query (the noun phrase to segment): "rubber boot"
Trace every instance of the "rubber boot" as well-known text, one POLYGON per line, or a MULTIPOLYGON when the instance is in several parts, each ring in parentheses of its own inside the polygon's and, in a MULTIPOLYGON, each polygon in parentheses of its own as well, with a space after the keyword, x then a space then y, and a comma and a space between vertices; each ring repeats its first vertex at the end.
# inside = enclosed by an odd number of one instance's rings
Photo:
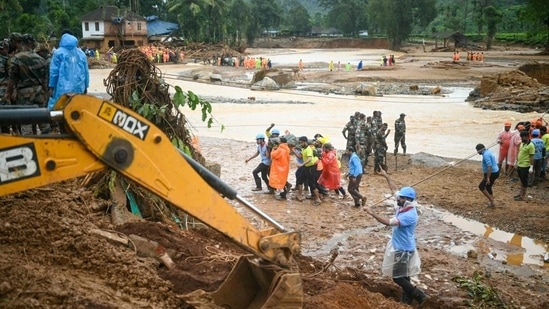
POLYGON ((396 156, 398 152, 398 148, 397 146, 394 150, 394 156, 396 156))
POLYGON ((403 155, 406 156, 406 146, 401 147, 403 148, 403 155))
POLYGON ((409 295, 405 292, 403 291, 402 295, 401 296, 401 303, 408 304, 406 305, 411 305, 414 299, 409 295))
POLYGON ((415 288, 414 292, 412 294, 412 298, 417 301, 419 307, 421 307, 428 299, 428 295, 427 295, 422 291, 418 288, 415 288))

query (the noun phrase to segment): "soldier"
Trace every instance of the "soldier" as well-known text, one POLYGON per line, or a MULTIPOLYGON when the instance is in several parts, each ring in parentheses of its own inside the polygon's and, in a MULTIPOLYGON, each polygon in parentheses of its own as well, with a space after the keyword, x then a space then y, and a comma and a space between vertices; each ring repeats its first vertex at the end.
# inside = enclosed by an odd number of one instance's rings
POLYGON ((365 161, 364 168, 365 170, 368 163, 369 156, 371 155, 375 138, 375 133, 374 128, 372 122, 372 118, 373 117, 369 116, 366 119, 366 133, 367 137, 366 148, 366 156, 365 161))
POLYGON ((403 113, 401 113, 399 118, 395 120, 395 127, 394 142, 395 142, 394 155, 396 156, 398 152, 399 143, 402 147, 403 151, 403 155, 406 155, 406 146, 405 139, 406 129, 406 125, 404 117, 407 116, 403 113))
POLYGON ((365 115, 361 113, 359 117, 359 121, 357 123, 355 148, 358 156, 364 169, 365 169, 367 157, 367 145, 368 133, 366 120, 365 115))
MULTIPOLYGON (((5 94, 7 89, 8 79, 7 64, 9 57, 8 58, 9 48, 9 42, 7 39, 3 39, 0 43, 0 105, 5 105, 10 103, 5 100, 5 94)), ((9 133, 9 127, 1 127, 1 133, 9 133)))
MULTIPOLYGON (((12 104, 23 105, 37 105, 40 107, 44 107, 47 101, 46 91, 47 87, 46 85, 47 65, 44 59, 34 52, 35 39, 33 35, 29 34, 22 35, 18 33, 12 33, 10 36, 10 44, 14 44, 17 52, 8 60, 8 72, 9 76, 5 99, 12 104)), ((20 134, 27 135, 32 133, 36 134, 36 125, 22 125, 20 134)))
POLYGON ((382 169, 387 171, 386 160, 386 152, 388 148, 387 146, 386 139, 390 132, 390 130, 387 130, 388 126, 387 123, 383 123, 380 129, 375 133, 374 148, 375 161, 374 164, 374 172, 379 173, 382 169))
POLYGON ((375 126, 375 129, 376 131, 380 129, 383 123, 381 114, 383 113, 380 111, 374 111, 373 113, 372 122, 375 126))
POLYGON ((355 146, 356 136, 355 137, 356 131, 356 126, 360 112, 356 111, 355 114, 350 116, 350 119, 348 123, 344 127, 342 132, 347 141, 346 146, 355 146))

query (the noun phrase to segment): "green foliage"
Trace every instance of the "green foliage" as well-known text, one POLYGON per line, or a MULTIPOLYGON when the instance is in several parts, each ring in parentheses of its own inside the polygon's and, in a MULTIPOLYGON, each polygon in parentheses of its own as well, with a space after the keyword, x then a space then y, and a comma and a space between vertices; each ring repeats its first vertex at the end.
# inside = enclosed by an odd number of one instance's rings
POLYGON ((368 11, 370 15, 370 19, 376 30, 386 32, 392 49, 399 49, 404 41, 410 36, 415 25, 421 27, 425 27, 435 18, 436 14, 435 0, 411 0, 407 1, 391 0, 370 0, 368 4, 368 11))
POLYGON ((454 282, 458 283, 459 287, 466 290, 471 299, 467 305, 471 308, 475 308, 482 309, 487 308, 510 309, 514 308, 514 307, 505 303, 499 296, 496 290, 482 282, 484 278, 480 272, 475 272, 472 278, 462 277, 457 277, 453 278, 454 282))
MULTIPOLYGON (((211 113, 212 113, 212 108, 211 103, 207 101, 202 99, 195 94, 191 91, 186 92, 182 90, 180 86, 174 86, 176 92, 173 97, 173 102, 176 109, 187 106, 194 111, 199 107, 202 114, 202 121, 207 123, 207 127, 211 128, 214 122, 214 118, 211 113)), ((223 132, 225 128, 224 125, 221 125, 221 132, 223 132)))

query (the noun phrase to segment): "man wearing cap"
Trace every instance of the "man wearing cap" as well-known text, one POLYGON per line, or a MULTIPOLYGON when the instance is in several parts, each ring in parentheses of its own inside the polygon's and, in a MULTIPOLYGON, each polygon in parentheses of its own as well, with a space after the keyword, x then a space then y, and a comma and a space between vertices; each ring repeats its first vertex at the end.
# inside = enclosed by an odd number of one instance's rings
POLYGON ((388 218, 377 214, 369 207, 364 207, 364 210, 378 222, 392 228, 392 235, 386 247, 385 253, 382 264, 382 273, 386 276, 392 277, 393 281, 402 288, 401 302, 410 305, 416 300, 419 309, 428 301, 429 296, 419 288, 413 285, 411 278, 418 275, 421 270, 421 262, 416 243, 416 236, 415 232, 419 219, 416 200, 417 194, 414 188, 407 186, 398 189, 397 185, 388 175, 383 169, 379 172, 386 180, 390 189, 394 192, 394 196, 396 203, 394 216, 388 218))
POLYGON ((542 162, 546 156, 546 149, 544 141, 540 137, 540 130, 535 128, 532 132, 532 138, 531 142, 533 143, 535 148, 534 161, 533 168, 534 172, 532 184, 534 185, 541 181, 542 162))
MULTIPOLYGON (((506 121, 504 124, 504 129, 498 134, 497 138, 497 142, 499 145, 499 152, 497 165, 501 170, 503 161, 507 159, 509 152, 513 133, 514 132, 510 131, 511 125, 511 121, 506 121)), ((505 167, 505 173, 507 174, 509 171, 509 166, 512 162, 507 161, 505 167)), ((514 161, 512 164, 514 165, 514 161)))
POLYGON ((256 151, 252 156, 245 160, 245 163, 247 163, 256 157, 260 155, 261 161, 253 171, 252 173, 256 186, 251 191, 262 191, 262 184, 261 180, 263 180, 270 191, 273 189, 269 187, 269 177, 271 162, 270 154, 268 152, 267 145, 265 141, 265 135, 261 133, 256 135, 256 142, 257 146, 256 151), (261 177, 258 175, 261 174, 261 177))
POLYGON ((404 117, 407 116, 403 113, 401 113, 399 118, 395 120, 394 127, 395 125, 394 143, 395 141, 394 155, 396 156, 398 152, 399 143, 401 145, 403 150, 403 154, 406 155, 406 146, 405 139, 406 129, 406 125, 404 117))
POLYGON ((477 144, 476 149, 477 153, 482 156, 482 162, 483 178, 478 187, 480 191, 484 194, 489 201, 487 206, 490 207, 495 207, 495 206, 492 188, 496 180, 499 176, 499 168, 494 154, 482 144, 477 144))

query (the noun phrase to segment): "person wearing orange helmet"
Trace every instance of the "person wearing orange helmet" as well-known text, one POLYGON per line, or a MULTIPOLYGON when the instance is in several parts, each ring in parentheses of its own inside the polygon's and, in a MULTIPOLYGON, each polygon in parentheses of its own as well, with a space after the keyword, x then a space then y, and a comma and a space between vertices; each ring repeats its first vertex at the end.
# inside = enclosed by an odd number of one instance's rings
MULTIPOLYGON (((510 130, 511 126, 511 122, 507 120, 504 124, 504 129, 498 134, 497 138, 497 142, 499 145, 499 154, 497 164, 499 170, 501 170, 503 161, 507 159, 513 134, 510 130)), ((510 164, 508 160, 505 166, 505 173, 509 173, 509 166, 510 164)))

